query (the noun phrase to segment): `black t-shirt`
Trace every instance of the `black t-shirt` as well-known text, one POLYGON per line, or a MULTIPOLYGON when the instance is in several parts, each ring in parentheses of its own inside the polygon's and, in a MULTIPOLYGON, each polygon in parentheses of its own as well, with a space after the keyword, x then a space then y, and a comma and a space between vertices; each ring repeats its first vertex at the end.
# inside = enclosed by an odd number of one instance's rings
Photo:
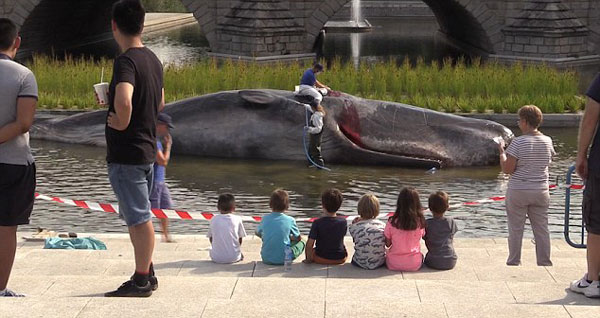
MULTIPOLYGON (((597 130, 593 141, 589 156, 588 163, 588 167, 589 171, 595 175, 600 175, 600 130, 597 130)), ((587 96, 600 104, 600 74, 598 74, 588 89, 586 93, 587 96)))
POLYGON ((326 259, 335 260, 343 259, 348 255, 344 243, 344 237, 347 231, 347 220, 341 217, 321 217, 313 222, 308 238, 316 240, 316 245, 315 252, 318 256, 326 259))
POLYGON ((109 112, 115 112, 114 101, 116 85, 124 82, 132 84, 134 88, 132 100, 132 112, 129 126, 123 131, 119 131, 106 126, 105 130, 107 145, 107 162, 112 163, 135 165, 154 163, 156 154, 156 127, 158 108, 162 100, 163 78, 163 70, 161 62, 151 50, 141 46, 141 48, 131 48, 116 58, 114 62, 113 75, 109 88, 110 98, 109 112))

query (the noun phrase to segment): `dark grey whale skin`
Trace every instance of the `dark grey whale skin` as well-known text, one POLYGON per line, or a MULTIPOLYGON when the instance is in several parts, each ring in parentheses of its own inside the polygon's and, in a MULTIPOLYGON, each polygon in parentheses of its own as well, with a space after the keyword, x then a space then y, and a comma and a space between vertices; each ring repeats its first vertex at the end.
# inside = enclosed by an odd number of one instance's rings
MULTIPOLYGON (((327 163, 359 165, 384 165, 425 168, 438 167, 478 166, 498 164, 498 149, 493 137, 501 137, 508 143, 513 137, 512 131, 494 122, 469 118, 433 111, 398 103, 364 99, 341 93, 336 96, 327 96, 322 103, 326 111, 322 148, 323 157, 327 163)), ((242 90, 221 92, 173 102, 166 106, 164 111, 172 116, 175 127, 171 132, 173 137, 173 153, 206 157, 284 160, 306 160, 303 145, 303 130, 306 113, 304 106, 298 102, 292 92, 273 90, 242 90)), ((104 125, 107 111, 101 110, 59 118, 38 118, 30 131, 32 138, 71 143, 105 146, 104 125)))

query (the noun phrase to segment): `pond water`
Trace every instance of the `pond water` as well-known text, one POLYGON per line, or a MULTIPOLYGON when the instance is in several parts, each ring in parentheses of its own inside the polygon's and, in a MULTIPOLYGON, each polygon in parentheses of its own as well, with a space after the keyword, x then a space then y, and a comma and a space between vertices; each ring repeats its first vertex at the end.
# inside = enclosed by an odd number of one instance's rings
MULTIPOLYGON (((467 202, 504 194, 508 179, 499 172, 499 167, 484 167, 441 170, 434 174, 427 174, 423 171, 383 167, 333 166, 332 172, 307 169, 304 162, 229 160, 174 156, 167 170, 167 179, 177 208, 194 212, 214 212, 218 193, 233 192, 238 200, 238 213, 245 215, 259 215, 268 212, 268 200, 271 192, 279 186, 290 191, 292 204, 289 214, 296 217, 320 216, 319 195, 326 187, 338 187, 344 194, 345 200, 340 212, 355 215, 357 202, 364 193, 373 192, 380 198, 383 212, 393 212, 399 190, 403 186, 412 186, 420 190, 424 204, 428 194, 439 189, 449 192, 452 203, 467 202)), ((440 60, 447 56, 457 57, 460 52, 436 39, 437 22, 429 18, 409 18, 400 20, 378 19, 369 20, 375 27, 374 32, 358 36, 347 34, 327 34, 324 50, 325 59, 341 58, 346 61, 362 62, 392 58, 402 60, 406 56, 413 60, 422 56, 425 61, 440 60)), ((105 149, 32 140, 32 144, 38 165, 38 192, 48 195, 110 203, 116 202, 106 176, 105 149)), ((126 228, 116 215, 89 211, 37 200, 30 228, 39 226, 59 231, 92 232, 125 232, 126 228)), ((197 25, 146 37, 146 43, 165 63, 187 63, 206 57, 208 43, 197 25)), ((449 213, 460 222, 459 237, 506 236, 506 221, 503 203, 493 203, 475 207, 464 207, 449 213)), ((552 184, 558 176, 560 184, 568 168, 575 160, 577 129, 545 130, 553 138, 558 155, 551 168, 552 184)), ((550 214, 550 227, 553 237, 560 237, 563 230, 564 190, 553 190, 550 214)), ((206 232, 208 222, 173 220, 171 228, 174 233, 196 234, 206 232)), ((114 48, 105 42, 104 51, 96 47, 79 51, 84 54, 114 54, 114 48)), ((572 208, 579 216, 581 192, 575 191, 572 208)), ((300 223, 301 230, 306 233, 310 224, 300 223)), ((246 227, 252 232, 257 224, 247 223, 246 227)))
MULTIPOLYGON (((282 161, 262 161, 209 159, 174 155, 167 169, 167 181, 177 208, 193 212, 215 212, 218 193, 230 192, 236 195, 239 214, 252 216, 268 213, 268 202, 271 192, 278 187, 288 190, 291 196, 291 207, 289 214, 295 217, 314 217, 320 214, 320 192, 326 188, 337 187, 344 193, 344 202, 340 210, 342 214, 355 215, 358 199, 365 193, 374 192, 382 202, 382 212, 393 212, 400 187, 411 186, 418 188, 425 205, 428 194, 439 189, 450 193, 451 204, 477 200, 504 194, 508 180, 506 176, 501 174, 498 166, 439 170, 434 174, 427 174, 424 170, 404 169, 390 167, 332 166, 332 172, 320 171, 307 168, 304 162, 282 161)), ((48 195, 107 203, 117 202, 106 177, 105 148, 65 144, 34 140, 32 144, 38 167, 38 192, 48 195)), ((127 230, 116 215, 90 211, 38 200, 35 207, 30 228, 39 226, 55 230, 82 232, 123 232, 127 230)), ((506 221, 503 203, 491 203, 475 207, 463 207, 448 213, 459 221, 461 232, 457 235, 467 237, 506 236, 506 221)), ((564 174, 574 160, 576 149, 576 129, 563 129, 544 131, 553 138, 558 155, 551 167, 551 179, 554 184, 559 177, 559 184, 564 182, 564 174)), ((550 228, 554 237, 560 237, 564 218, 564 190, 553 190, 550 217, 550 228)), ((171 227, 174 233, 197 234, 206 232, 208 223, 204 221, 192 221, 174 220, 171 227)), ((581 191, 575 191, 572 208, 579 215, 581 197, 581 191)), ((306 233, 310 224, 300 223, 301 230, 306 233)), ((252 232, 257 224, 247 223, 246 227, 252 232)))

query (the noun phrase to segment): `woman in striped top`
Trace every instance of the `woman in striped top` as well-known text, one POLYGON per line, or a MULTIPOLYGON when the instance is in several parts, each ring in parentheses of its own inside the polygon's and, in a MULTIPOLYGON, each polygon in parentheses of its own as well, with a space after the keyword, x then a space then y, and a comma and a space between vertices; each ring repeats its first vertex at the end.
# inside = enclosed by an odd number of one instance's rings
POLYGON ((509 236, 508 240, 509 250, 507 265, 521 265, 521 254, 522 240, 525 222, 528 216, 531 224, 535 239, 537 264, 541 266, 552 266, 550 258, 551 246, 548 225, 549 190, 549 178, 548 167, 555 153, 552 140, 550 137, 544 135, 538 130, 543 118, 541 110, 537 106, 529 105, 518 109, 519 120, 518 124, 523 134, 513 140, 505 152, 503 142, 500 143, 500 163, 503 172, 511 175, 509 181, 506 197, 506 210, 509 236))

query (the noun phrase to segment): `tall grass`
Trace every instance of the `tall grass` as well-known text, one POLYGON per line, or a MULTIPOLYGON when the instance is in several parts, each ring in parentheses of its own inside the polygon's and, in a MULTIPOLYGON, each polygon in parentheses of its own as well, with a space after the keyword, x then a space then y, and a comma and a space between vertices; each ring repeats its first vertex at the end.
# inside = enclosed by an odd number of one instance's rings
MULTIPOLYGON (((519 64, 504 66, 493 63, 482 63, 477 60, 468 66, 461 60, 454 62, 447 60, 442 63, 434 62, 427 64, 420 60, 414 66, 407 60, 399 66, 393 61, 363 64, 357 69, 350 63, 342 63, 336 59, 318 79, 334 89, 365 98, 400 102, 447 112, 516 112, 521 105, 536 104, 545 112, 576 112, 584 106, 584 99, 578 96, 578 75, 571 71, 561 71, 545 66, 524 66, 519 64)), ((235 61, 218 62, 208 58, 192 64, 183 66, 166 66, 165 71, 166 102, 226 90, 253 88, 266 88, 291 90, 298 84, 301 74, 310 65, 301 63, 264 65, 235 61)), ((58 60, 47 57, 35 57, 29 65, 36 75, 40 89, 40 105, 47 108, 68 108, 91 109, 96 108, 92 85, 100 80, 101 69, 105 67, 105 80, 110 80, 113 62, 106 60, 72 59, 58 60)))

